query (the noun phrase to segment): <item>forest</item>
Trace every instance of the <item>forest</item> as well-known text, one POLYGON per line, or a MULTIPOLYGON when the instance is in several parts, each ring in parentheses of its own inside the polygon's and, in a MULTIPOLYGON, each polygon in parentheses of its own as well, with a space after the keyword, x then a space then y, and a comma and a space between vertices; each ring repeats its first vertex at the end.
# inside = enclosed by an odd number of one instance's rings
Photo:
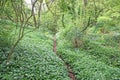
POLYGON ((0 80, 120 80, 120 0, 0 0, 0 80))

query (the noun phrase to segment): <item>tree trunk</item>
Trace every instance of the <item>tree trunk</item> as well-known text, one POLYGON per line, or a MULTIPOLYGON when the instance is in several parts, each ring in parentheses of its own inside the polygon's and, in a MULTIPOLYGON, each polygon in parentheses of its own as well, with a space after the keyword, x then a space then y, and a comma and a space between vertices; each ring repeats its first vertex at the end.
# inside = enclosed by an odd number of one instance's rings
POLYGON ((9 64, 9 62, 13 53, 15 48, 20 41, 23 37, 22 35, 15 43, 8 54, 7 60, 7 64, 9 64))
POLYGON ((53 42, 53 52, 57 53, 55 52, 57 52, 56 48, 57 44, 56 35, 54 35, 53 42))

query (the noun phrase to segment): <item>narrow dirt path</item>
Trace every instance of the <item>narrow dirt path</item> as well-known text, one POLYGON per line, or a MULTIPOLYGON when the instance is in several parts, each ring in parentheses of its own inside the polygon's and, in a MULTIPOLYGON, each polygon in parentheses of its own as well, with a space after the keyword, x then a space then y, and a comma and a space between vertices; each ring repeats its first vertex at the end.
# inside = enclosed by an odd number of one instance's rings
POLYGON ((75 75, 69 65, 66 65, 66 66, 68 70, 68 75, 71 79, 72 80, 76 80, 75 77, 75 75))
POLYGON ((71 79, 72 80, 76 80, 75 75, 72 70, 70 66, 62 59, 62 57, 57 54, 57 50, 56 45, 57 47, 56 43, 57 45, 56 36, 54 34, 53 43, 53 51, 64 63, 64 64, 66 67, 68 71, 68 75, 71 79))

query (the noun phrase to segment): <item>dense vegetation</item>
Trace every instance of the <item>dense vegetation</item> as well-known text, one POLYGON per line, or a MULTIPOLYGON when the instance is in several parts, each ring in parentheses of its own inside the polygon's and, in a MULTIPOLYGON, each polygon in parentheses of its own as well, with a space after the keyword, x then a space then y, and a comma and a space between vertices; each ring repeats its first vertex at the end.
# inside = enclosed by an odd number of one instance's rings
POLYGON ((28 4, 29 0, 18 0, 20 1, 12 0, 1 0, 0 3, 0 61, 0 80, 72 80, 120 80, 120 21, 119 23, 120 17, 120 0, 62 0, 31 0, 31 4, 28 4))

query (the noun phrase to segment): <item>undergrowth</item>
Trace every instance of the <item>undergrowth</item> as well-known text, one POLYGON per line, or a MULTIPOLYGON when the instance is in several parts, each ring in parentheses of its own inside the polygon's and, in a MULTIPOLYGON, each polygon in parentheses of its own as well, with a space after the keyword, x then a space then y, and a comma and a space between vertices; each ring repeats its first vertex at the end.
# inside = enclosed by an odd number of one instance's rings
POLYGON ((75 75, 77 79, 78 80, 98 80, 96 79, 103 80, 116 80, 120 78, 120 69, 116 67, 112 67, 108 65, 103 62, 96 60, 94 60, 92 56, 88 54, 88 56, 84 51, 78 50, 73 51, 71 50, 59 49, 58 54, 62 57, 64 61, 70 65, 73 70, 75 75))
MULTIPOLYGON (((83 46, 79 47, 81 48, 75 48, 71 47, 70 48, 71 44, 67 43, 68 42, 64 40, 64 43, 63 40, 59 40, 58 47, 58 55, 61 56, 62 59, 69 65, 70 65, 73 70, 74 73, 77 79, 78 80, 119 80, 120 78, 120 52, 118 48, 108 45, 107 44, 104 38, 101 39, 101 36, 97 36, 97 34, 95 37, 93 36, 90 37, 94 37, 95 40, 92 39, 94 38, 87 37, 84 39, 83 46), (106 45, 103 45, 104 44, 106 45)), ((117 44, 116 42, 115 44, 117 44)), ((105 36, 104 37, 105 39, 105 36)))
POLYGON ((10 48, 6 46, 5 53, 0 47, 0 55, 1 59, 0 64, 0 80, 33 80, 70 80, 69 76, 68 78, 68 73, 66 67, 64 66, 64 62, 60 59, 53 53, 52 48, 53 43, 51 39, 50 39, 48 34, 46 37, 45 32, 40 32, 40 30, 38 30, 33 32, 32 32, 24 36, 24 38, 23 38, 15 49, 15 50, 10 61, 10 64, 8 65, 6 65, 6 62, 7 54, 10 49, 10 48))

